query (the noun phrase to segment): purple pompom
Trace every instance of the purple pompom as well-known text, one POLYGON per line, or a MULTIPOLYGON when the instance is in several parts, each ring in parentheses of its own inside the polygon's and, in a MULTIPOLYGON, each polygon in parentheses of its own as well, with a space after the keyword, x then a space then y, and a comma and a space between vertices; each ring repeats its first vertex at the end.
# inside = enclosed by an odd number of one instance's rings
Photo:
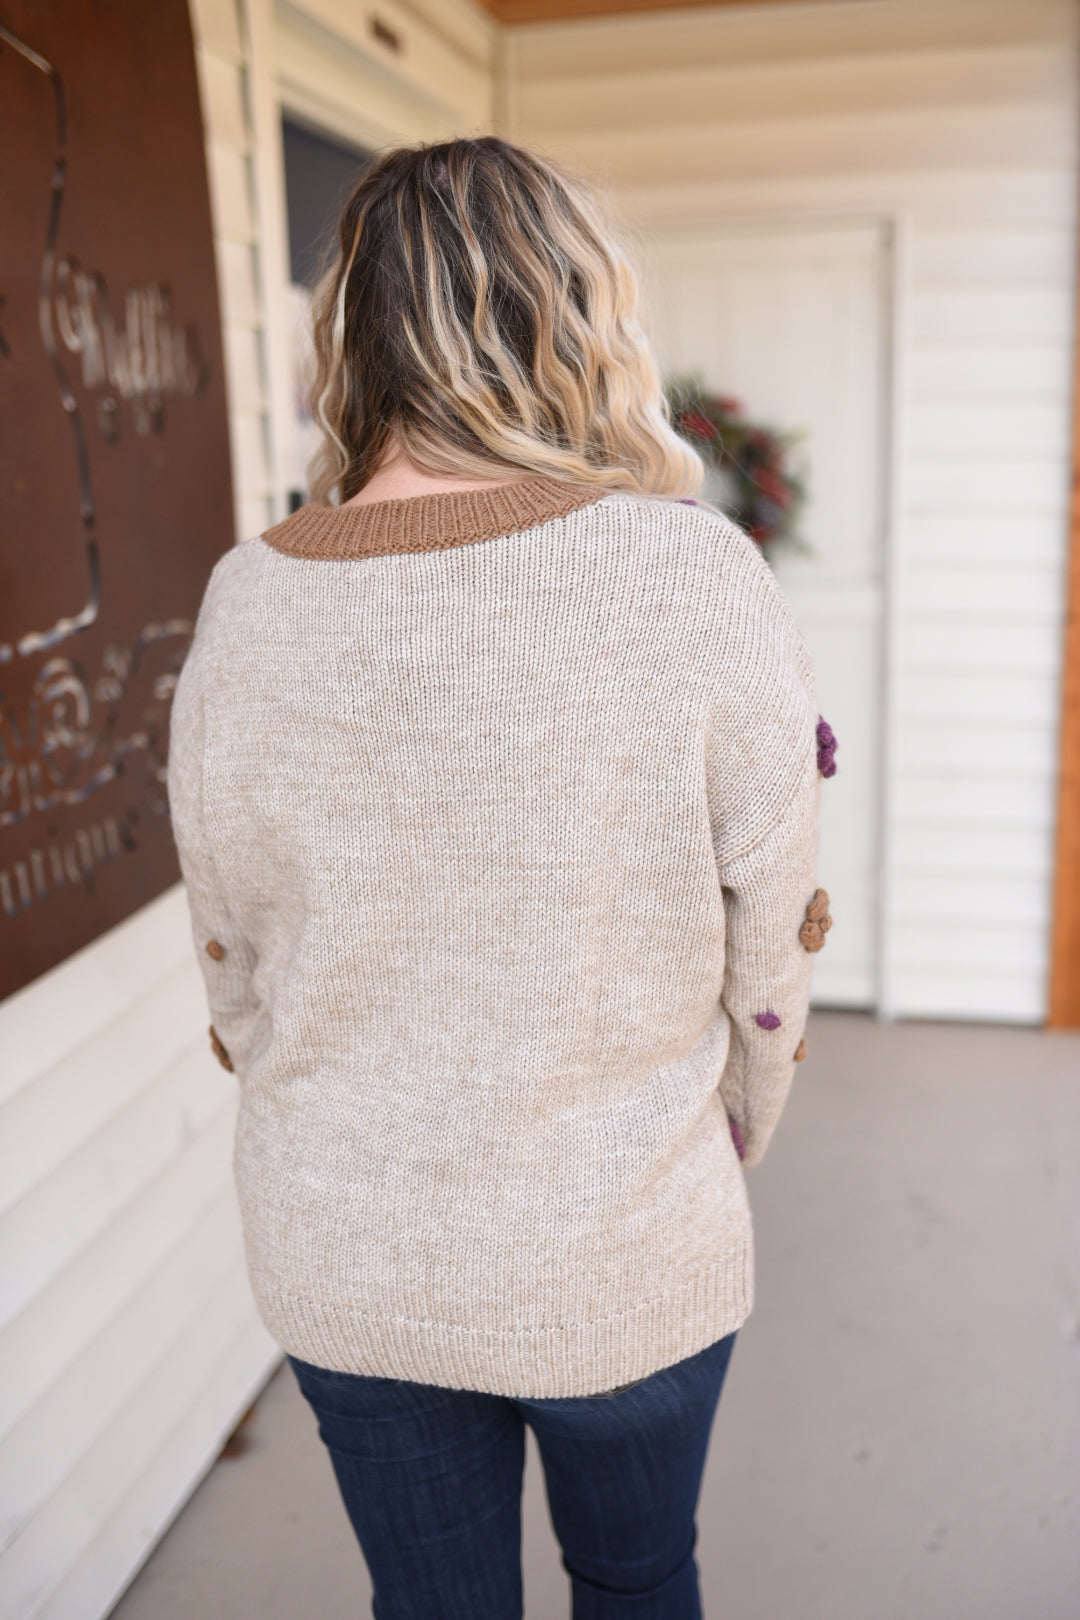
POLYGON ((758 1026, 764 1030, 773 1030, 781 1026, 781 1019, 774 1011, 767 1011, 755 1015, 755 1021, 758 1026))
POLYGON ((744 1161, 746 1154, 745 1141, 741 1129, 735 1120, 729 1116, 729 1124, 731 1137, 740 1161, 744 1161))
POLYGON ((838 741, 830 725, 823 717, 819 716, 816 729, 818 770, 824 778, 830 778, 836 774, 835 754, 838 746, 838 741))

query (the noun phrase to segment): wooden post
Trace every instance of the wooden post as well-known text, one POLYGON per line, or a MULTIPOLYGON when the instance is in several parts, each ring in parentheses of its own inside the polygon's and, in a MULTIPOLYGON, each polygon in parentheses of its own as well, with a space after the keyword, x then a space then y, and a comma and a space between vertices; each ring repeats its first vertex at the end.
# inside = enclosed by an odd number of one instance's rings
POLYGON ((1051 953, 1051 985, 1048 1023, 1051 1028, 1080 1028, 1080 284, 1078 280, 1070 523, 1070 556, 1067 591, 1063 689, 1053 927, 1051 953))

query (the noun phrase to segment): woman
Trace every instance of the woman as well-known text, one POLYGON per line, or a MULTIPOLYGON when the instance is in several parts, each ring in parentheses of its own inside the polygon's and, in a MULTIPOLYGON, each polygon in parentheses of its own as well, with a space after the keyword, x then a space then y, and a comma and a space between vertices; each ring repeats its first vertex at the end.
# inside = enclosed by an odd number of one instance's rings
POLYGON ((811 959, 799 936, 814 890, 817 778, 811 668, 768 567, 736 527, 689 501, 701 465, 668 425, 627 262, 591 196, 536 156, 489 138, 388 153, 361 178, 343 210, 339 255, 316 297, 316 412, 326 437, 311 504, 218 562, 176 696, 168 783, 219 1058, 241 1082, 235 1163, 254 1297, 314 1409, 371 1572, 378 1620, 510 1620, 521 1615, 520 1512, 524 1424, 535 1430, 578 1620, 699 1616, 694 1517, 709 1430, 734 1337, 752 1305, 750 1225, 742 1169, 762 1158, 801 1054, 811 959))

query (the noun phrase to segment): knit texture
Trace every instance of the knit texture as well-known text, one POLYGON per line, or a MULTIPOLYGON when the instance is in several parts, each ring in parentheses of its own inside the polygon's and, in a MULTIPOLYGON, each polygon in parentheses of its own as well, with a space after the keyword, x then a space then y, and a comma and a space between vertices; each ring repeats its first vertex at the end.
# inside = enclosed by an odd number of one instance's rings
POLYGON ((221 558, 210 581, 173 706, 168 789, 213 1025, 241 1086, 234 1161, 251 1282, 264 1323, 288 1352, 325 1367, 508 1395, 573 1396, 607 1391, 691 1355, 740 1326, 752 1306, 751 1222, 732 1125, 750 1166, 760 1160, 787 1096, 806 1017, 811 960, 798 935, 815 892, 818 720, 807 653, 770 571, 742 532, 703 508, 528 480, 507 490, 305 511, 221 558))

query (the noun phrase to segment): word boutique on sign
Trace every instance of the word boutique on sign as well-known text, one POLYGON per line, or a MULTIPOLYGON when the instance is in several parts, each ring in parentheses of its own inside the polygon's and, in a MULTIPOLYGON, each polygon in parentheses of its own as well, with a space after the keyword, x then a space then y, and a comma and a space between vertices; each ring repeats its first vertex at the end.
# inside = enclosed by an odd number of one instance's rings
POLYGON ((70 886, 81 888, 89 895, 94 895, 96 870, 138 848, 136 833, 139 817, 138 810, 132 807, 118 815, 107 815, 102 820, 79 828, 64 842, 55 841, 56 828, 47 826, 45 832, 50 841, 43 845, 33 845, 25 859, 16 859, 9 868, 0 868, 0 908, 9 919, 32 905, 46 900, 70 886))

